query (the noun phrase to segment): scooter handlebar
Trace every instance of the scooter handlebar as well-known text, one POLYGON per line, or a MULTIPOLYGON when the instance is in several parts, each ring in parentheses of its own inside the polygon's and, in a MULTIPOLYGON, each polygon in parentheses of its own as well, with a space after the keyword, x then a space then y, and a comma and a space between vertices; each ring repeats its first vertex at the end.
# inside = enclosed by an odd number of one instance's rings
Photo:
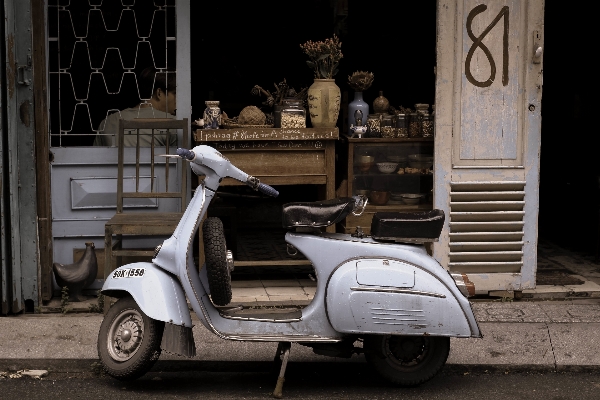
POLYGON ((262 183, 260 183, 257 189, 260 192, 266 195, 273 197, 278 197, 279 193, 277 190, 270 186, 266 184, 262 183))
POLYGON ((176 151, 177 155, 190 161, 194 159, 195 158, 195 154, 193 151, 183 148, 178 148, 176 151))

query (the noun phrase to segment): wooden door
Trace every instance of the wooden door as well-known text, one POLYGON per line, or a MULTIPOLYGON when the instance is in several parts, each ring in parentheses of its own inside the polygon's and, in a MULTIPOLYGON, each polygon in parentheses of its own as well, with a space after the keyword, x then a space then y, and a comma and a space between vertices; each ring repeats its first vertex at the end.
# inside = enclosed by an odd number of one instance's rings
POLYGON ((521 290, 535 287, 537 236, 542 79, 543 24, 544 0, 439 0, 438 5, 436 87, 435 188, 434 207, 446 211, 445 227, 439 242, 434 245, 434 257, 451 271, 466 274, 480 294, 496 290, 521 290))

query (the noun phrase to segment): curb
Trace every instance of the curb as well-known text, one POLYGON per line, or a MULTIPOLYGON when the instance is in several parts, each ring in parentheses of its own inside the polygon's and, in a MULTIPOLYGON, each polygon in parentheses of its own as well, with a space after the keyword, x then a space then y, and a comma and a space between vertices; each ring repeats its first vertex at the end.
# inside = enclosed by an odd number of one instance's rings
MULTIPOLYGON (((567 373, 571 372, 580 373, 600 373, 600 365, 550 365, 528 364, 520 365, 498 364, 446 364, 440 373, 459 375, 472 374, 499 374, 522 373, 567 373)), ((167 373, 188 372, 255 372, 270 373, 278 369, 272 361, 211 361, 189 360, 159 360, 149 372, 163 372, 167 373)), ((0 371, 14 372, 25 369, 44 369, 52 373, 99 373, 99 359, 2 359, 0 363, 0 371)), ((289 365, 290 370, 294 370, 294 365, 310 366, 314 370, 331 368, 331 362, 336 362, 336 368, 368 368, 368 363, 334 358, 329 361, 291 361, 289 365)))

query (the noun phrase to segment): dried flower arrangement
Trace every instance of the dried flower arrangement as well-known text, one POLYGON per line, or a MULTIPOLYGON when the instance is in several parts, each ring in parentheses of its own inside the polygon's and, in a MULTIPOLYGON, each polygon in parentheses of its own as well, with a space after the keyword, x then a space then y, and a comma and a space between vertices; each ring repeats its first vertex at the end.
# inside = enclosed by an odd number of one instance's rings
POLYGON ((274 84, 275 88, 275 91, 271 92, 262 88, 258 85, 254 86, 251 91, 251 94, 259 96, 262 94, 268 98, 261 104, 271 107, 276 104, 282 104, 284 98, 292 98, 304 101, 306 100, 308 88, 304 88, 298 92, 292 87, 288 85, 285 79, 278 84, 274 84))
POLYGON ((373 82, 374 78, 374 74, 370 72, 364 71, 357 71, 348 77, 348 83, 350 87, 354 90, 358 92, 362 92, 370 88, 373 82))
POLYGON ((341 51, 341 43, 335 34, 333 38, 329 38, 324 41, 319 41, 315 42, 309 41, 299 46, 310 59, 307 63, 308 67, 314 70, 314 75, 315 79, 331 79, 337 74, 339 62, 343 55, 341 51))

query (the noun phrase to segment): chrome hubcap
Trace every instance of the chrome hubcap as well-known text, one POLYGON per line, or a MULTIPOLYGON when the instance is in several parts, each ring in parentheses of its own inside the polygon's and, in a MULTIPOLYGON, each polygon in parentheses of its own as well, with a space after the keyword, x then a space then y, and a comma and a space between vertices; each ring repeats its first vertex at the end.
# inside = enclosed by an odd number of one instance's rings
POLYGON ((426 337, 412 336, 408 337, 404 336, 392 336, 387 341, 387 351, 394 363, 404 367, 417 365, 423 360, 429 349, 429 342, 426 337))
POLYGON ((137 310, 129 309, 122 312, 114 319, 110 327, 107 343, 109 355, 116 361, 123 362, 129 360, 138 351, 143 339, 144 329, 143 319, 141 315, 137 310))

